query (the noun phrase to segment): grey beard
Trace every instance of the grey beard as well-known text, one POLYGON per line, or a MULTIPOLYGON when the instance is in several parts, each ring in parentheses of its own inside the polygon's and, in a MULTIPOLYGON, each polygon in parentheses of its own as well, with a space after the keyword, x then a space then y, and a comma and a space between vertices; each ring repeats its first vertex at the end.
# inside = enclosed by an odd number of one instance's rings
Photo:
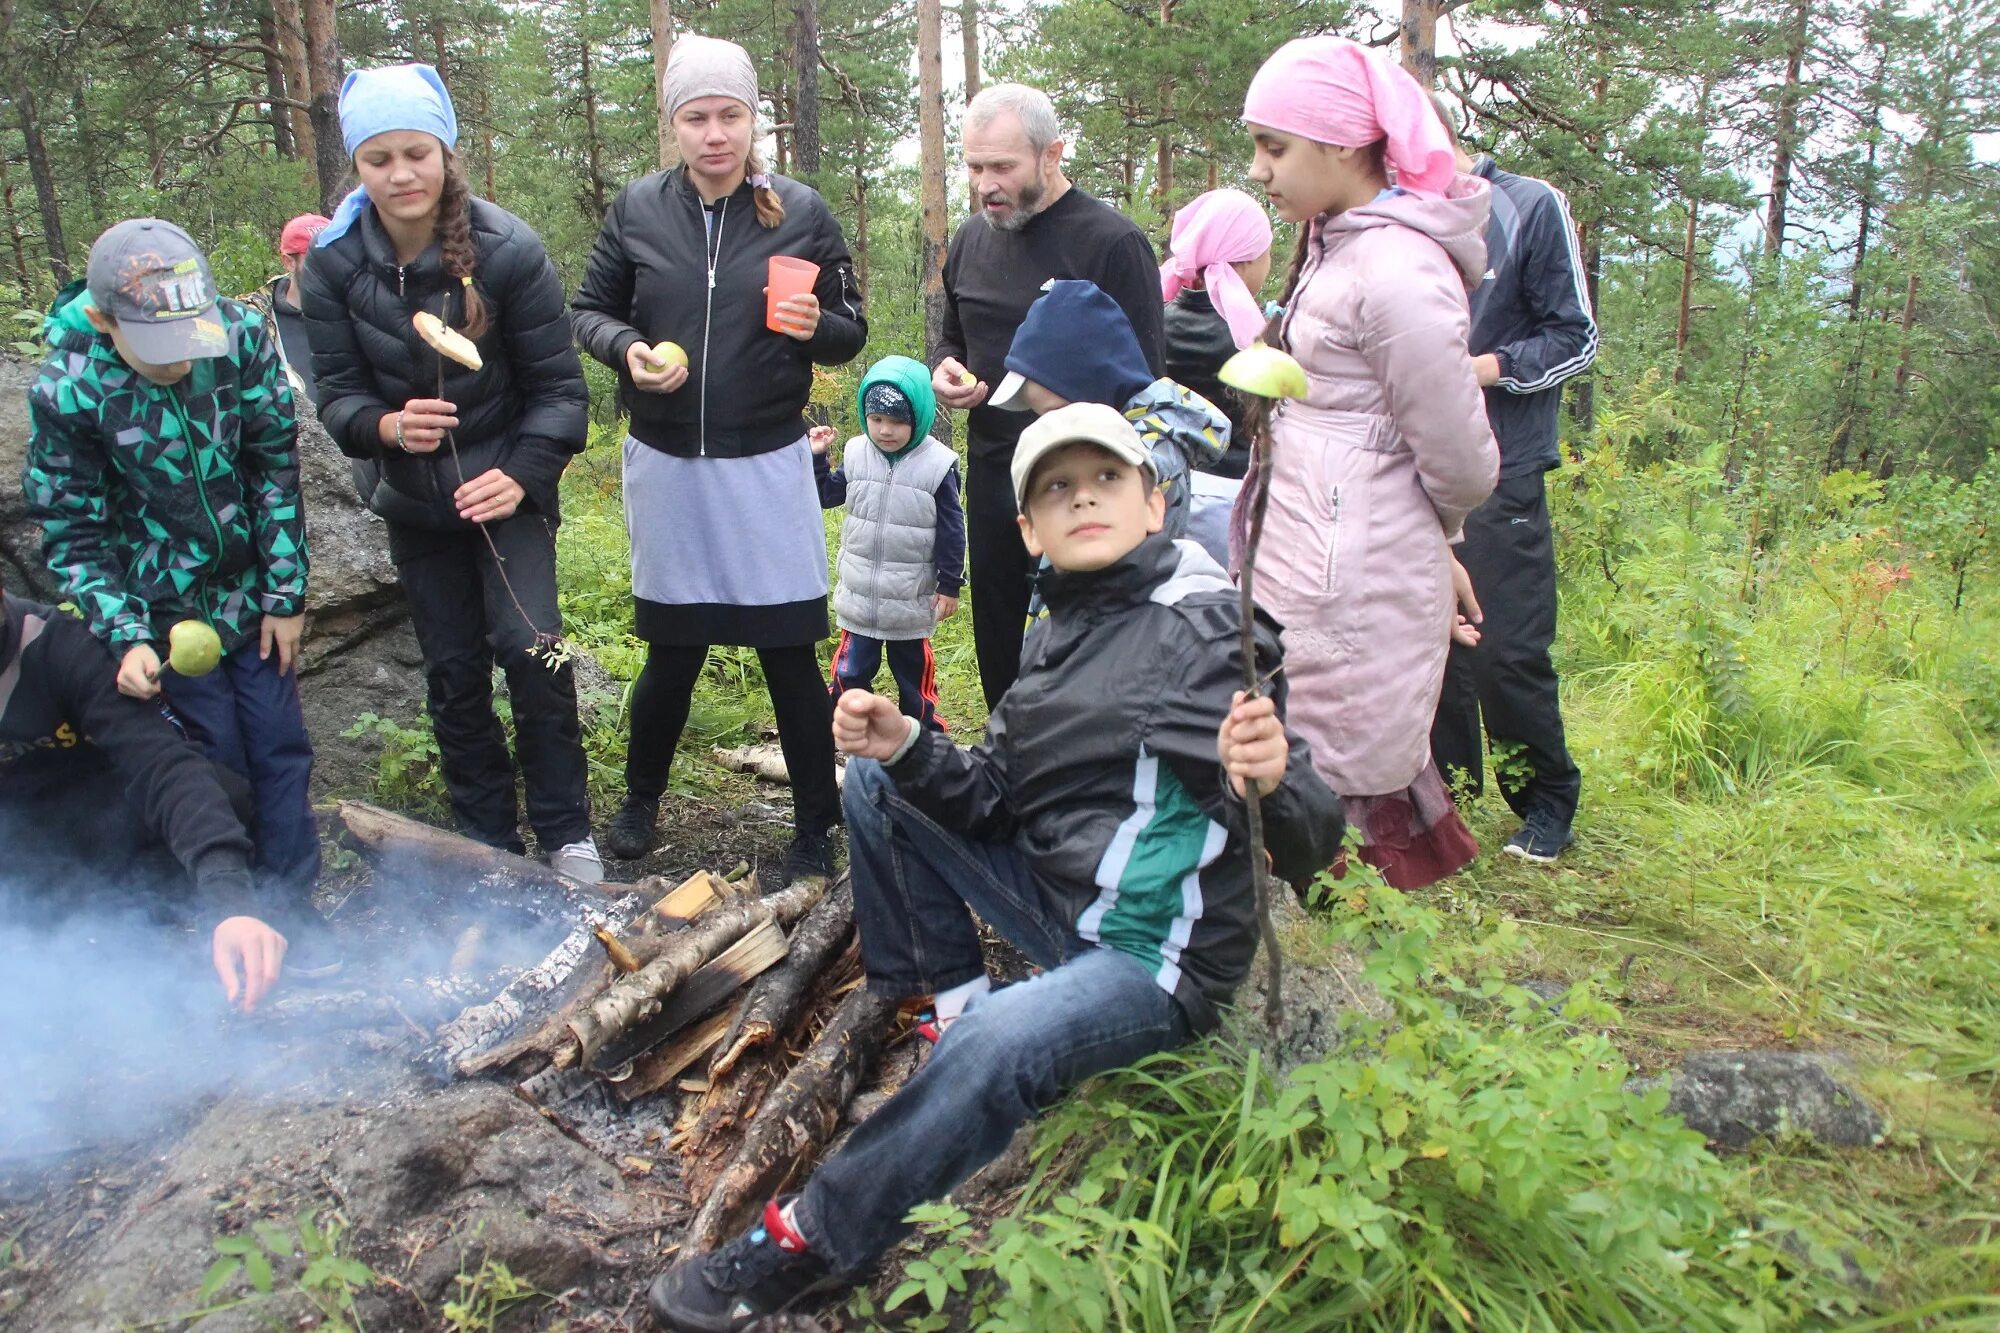
POLYGON ((990 225, 1001 232, 1017 232, 1024 229, 1038 213, 1043 200, 1047 193, 1045 181, 1039 180, 1022 188, 1013 211, 1004 221, 992 221, 988 214, 990 225))

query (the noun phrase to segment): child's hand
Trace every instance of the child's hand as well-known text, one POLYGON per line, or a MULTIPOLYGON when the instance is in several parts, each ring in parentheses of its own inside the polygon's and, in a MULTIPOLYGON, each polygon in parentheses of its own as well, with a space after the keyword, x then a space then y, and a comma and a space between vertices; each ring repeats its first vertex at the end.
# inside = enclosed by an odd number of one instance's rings
POLYGON ((280 674, 290 674, 294 671, 304 618, 302 613, 291 617, 264 615, 261 619, 260 644, 260 659, 268 660, 276 653, 280 674))
POLYGON ((1243 692, 1237 691, 1233 698, 1231 711, 1218 732, 1218 756, 1228 774, 1232 788, 1239 797, 1245 795, 1247 781, 1255 780, 1263 792, 1273 789, 1284 779, 1289 752, 1289 744, 1273 700, 1267 696, 1246 701, 1243 692))
POLYGON ((848 755, 886 761, 910 738, 910 720, 901 713, 894 702, 882 696, 858 689, 849 689, 842 693, 834 708, 833 735, 837 748, 848 755))
POLYGON ((436 451, 443 442, 446 433, 459 425, 455 404, 447 400, 431 399, 411 399, 399 411, 384 417, 378 431, 385 444, 413 453, 428 453, 436 451))
POLYGON ((247 916, 233 916, 219 923, 212 933, 212 960, 229 1005, 249 1014, 280 978, 287 942, 285 937, 258 919, 247 916))
POLYGON ((1452 642, 1469 648, 1478 646, 1481 636, 1481 630, 1462 614, 1455 614, 1450 636, 1452 642))
POLYGON ((807 439, 812 452, 816 455, 826 455, 836 433, 831 426, 816 426, 809 429, 807 439))
POLYGON ((934 595, 933 604, 934 619, 938 622, 942 622, 952 617, 960 608, 960 598, 940 593, 934 595))
POLYGON ((135 699, 150 700, 160 693, 159 680, 161 664, 156 652, 150 644, 138 644, 129 649, 122 660, 117 676, 117 687, 120 692, 135 699))
POLYGON ((1471 646, 1478 642, 1479 632, 1477 628, 1483 621, 1483 612, 1477 599, 1469 573, 1453 554, 1451 558, 1451 576, 1456 607, 1452 636, 1455 641, 1471 646), (1468 640, 1460 635, 1460 626, 1470 630, 1472 637, 1468 640))

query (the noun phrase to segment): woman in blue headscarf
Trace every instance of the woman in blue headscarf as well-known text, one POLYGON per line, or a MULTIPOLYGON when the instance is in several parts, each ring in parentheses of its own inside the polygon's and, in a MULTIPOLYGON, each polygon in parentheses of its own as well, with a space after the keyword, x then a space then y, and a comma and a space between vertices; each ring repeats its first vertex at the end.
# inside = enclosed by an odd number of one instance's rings
POLYGON ((494 846, 520 851, 513 759, 492 706, 491 673, 496 659, 507 677, 530 826, 557 870, 593 882, 603 877, 593 838, 572 668, 553 647, 561 628, 554 579, 558 481, 567 462, 585 443, 587 396, 558 274, 533 229, 501 207, 472 197, 456 154, 457 124, 449 94, 429 65, 401 65, 349 74, 338 103, 344 142, 360 182, 318 236, 302 287, 320 418, 343 452, 355 460, 365 502, 384 519, 425 662, 428 704, 454 814, 467 833, 494 846), (472 341, 477 367, 440 355, 412 323, 426 312, 472 341))

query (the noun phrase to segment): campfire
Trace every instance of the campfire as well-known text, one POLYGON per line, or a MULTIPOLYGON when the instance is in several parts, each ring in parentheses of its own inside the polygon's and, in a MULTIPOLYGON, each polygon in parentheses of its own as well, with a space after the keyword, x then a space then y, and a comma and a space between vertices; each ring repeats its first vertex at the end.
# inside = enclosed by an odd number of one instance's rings
MULTIPOLYGON (((542 956, 514 970, 497 992, 469 1005, 427 1034, 426 1061, 446 1079, 501 1079, 566 1133, 633 1173, 650 1174, 663 1160, 677 1171, 697 1209, 686 1244, 714 1245, 747 1223, 765 1200, 810 1169, 874 1075, 882 1074, 869 1105, 909 1077, 918 1052, 893 1003, 864 989, 849 883, 809 881, 760 896, 746 865, 721 875, 702 870, 675 884, 653 877, 631 885, 578 886, 537 864, 364 804, 349 802, 338 813, 349 836, 384 872, 475 879, 496 897, 549 899, 565 904, 568 926, 542 956)), ((476 923, 455 941, 452 971, 475 971, 485 942, 476 923)))

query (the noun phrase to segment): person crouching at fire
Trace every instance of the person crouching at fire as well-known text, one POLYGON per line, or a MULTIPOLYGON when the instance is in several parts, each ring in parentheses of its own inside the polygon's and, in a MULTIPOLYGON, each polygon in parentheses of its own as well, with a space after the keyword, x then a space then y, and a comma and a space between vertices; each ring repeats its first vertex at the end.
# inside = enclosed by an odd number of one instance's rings
POLYGON ((81 621, 0 588, 0 849, 0 882, 28 875, 63 893, 71 880, 95 878, 191 888, 197 918, 208 923, 211 957, 228 1003, 248 1013, 277 985, 283 972, 288 939, 256 914, 251 867, 252 842, 243 822, 251 804, 248 784, 207 758, 178 732, 157 704, 124 695, 116 685, 116 661, 81 621))

